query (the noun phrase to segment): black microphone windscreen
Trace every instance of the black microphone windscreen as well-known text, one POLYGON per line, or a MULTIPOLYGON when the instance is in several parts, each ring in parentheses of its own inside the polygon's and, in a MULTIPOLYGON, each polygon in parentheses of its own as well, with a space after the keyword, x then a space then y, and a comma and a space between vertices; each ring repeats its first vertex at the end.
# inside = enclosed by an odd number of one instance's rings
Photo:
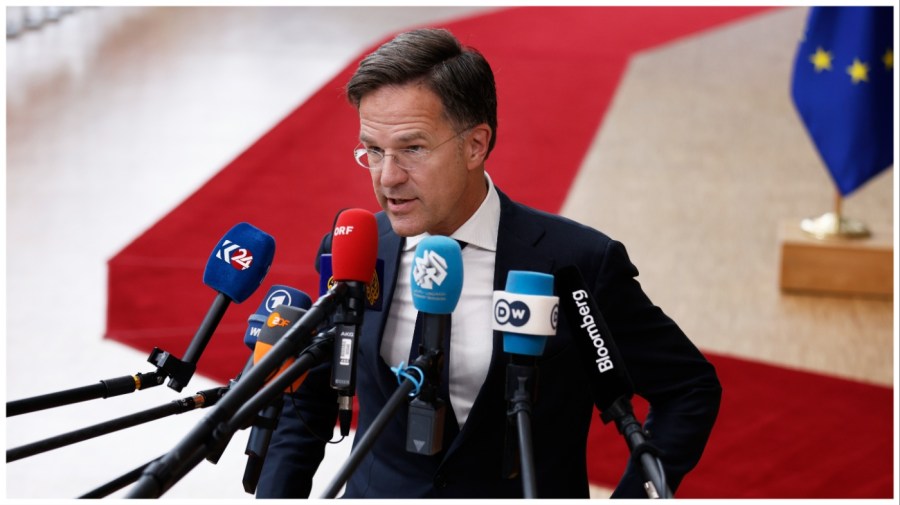
POLYGON ((629 398, 633 395, 633 387, 622 358, 604 319, 579 269, 575 266, 567 266, 554 273, 561 311, 569 325, 579 354, 589 366, 589 386, 596 405, 603 412, 622 396, 629 398))

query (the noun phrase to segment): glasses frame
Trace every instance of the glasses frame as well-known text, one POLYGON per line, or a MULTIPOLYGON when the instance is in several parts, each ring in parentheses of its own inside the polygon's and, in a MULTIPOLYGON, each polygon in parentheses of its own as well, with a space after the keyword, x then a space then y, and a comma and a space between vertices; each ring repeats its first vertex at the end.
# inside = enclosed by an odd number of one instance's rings
POLYGON ((361 141, 354 149, 354 158, 358 165, 370 171, 382 170, 385 159, 389 156, 393 156, 396 166, 408 172, 415 169, 429 156, 435 151, 447 143, 472 129, 474 125, 458 131, 452 136, 430 149, 422 149, 414 151, 410 149, 399 149, 392 153, 374 151, 380 158, 377 167, 368 166, 361 161, 362 157, 366 155, 372 156, 372 151, 364 146, 361 141), (402 152, 415 152, 419 159, 414 166, 404 166, 397 155, 402 152))

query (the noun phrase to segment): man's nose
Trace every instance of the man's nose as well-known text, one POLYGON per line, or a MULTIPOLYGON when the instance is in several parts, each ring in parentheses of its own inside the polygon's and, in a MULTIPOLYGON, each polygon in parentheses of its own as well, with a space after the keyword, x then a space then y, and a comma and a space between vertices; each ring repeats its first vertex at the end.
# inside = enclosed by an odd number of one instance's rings
POLYGON ((398 164, 396 155, 392 154, 386 154, 382 162, 381 173, 381 185, 387 187, 394 186, 405 181, 408 175, 405 169, 401 168, 398 164))

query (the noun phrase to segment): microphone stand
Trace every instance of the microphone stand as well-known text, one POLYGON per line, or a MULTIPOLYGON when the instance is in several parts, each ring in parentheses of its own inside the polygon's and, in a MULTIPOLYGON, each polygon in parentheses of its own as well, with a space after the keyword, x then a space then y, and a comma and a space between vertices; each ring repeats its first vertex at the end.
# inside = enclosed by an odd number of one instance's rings
POLYGON ((184 368, 184 372, 172 376, 168 383, 168 387, 179 392, 185 387, 191 378, 196 368, 196 364, 211 339, 214 331, 223 317, 232 300, 222 292, 217 292, 213 302, 186 350, 180 363, 184 368))
POLYGON ((159 460, 163 456, 160 456, 140 466, 105 484, 78 497, 79 499, 96 498, 102 498, 136 481, 147 467, 151 464, 159 460))
POLYGON ((347 460, 331 481, 321 498, 334 498, 371 449, 377 439, 414 389, 419 389, 430 386, 428 377, 433 375, 432 371, 441 360, 443 352, 440 346, 436 349, 431 349, 420 355, 404 372, 417 372, 419 384, 407 377, 402 381, 363 435, 355 445, 347 460))
POLYGON ((157 498, 170 488, 201 462, 206 459, 216 464, 234 433, 253 418, 259 409, 259 404, 271 401, 272 396, 282 394, 285 387, 312 368, 324 361, 309 354, 303 354, 278 377, 285 378, 285 382, 278 382, 277 387, 261 389, 259 397, 265 394, 266 398, 253 402, 254 409, 243 409, 234 415, 231 422, 215 423, 218 416, 213 412, 205 418, 174 448, 170 452, 146 466, 140 474, 133 479, 139 481, 125 498, 157 498))
POLYGON ((664 469, 661 462, 657 456, 652 453, 656 450, 647 441, 642 427, 635 417, 630 399, 626 396, 621 396, 612 403, 606 410, 601 413, 601 420, 605 423, 614 421, 619 432, 624 436, 632 457, 638 460, 645 478, 644 488, 649 498, 653 499, 662 498, 673 498, 672 493, 666 482, 664 469))
MULTIPOLYGON (((244 429, 251 426, 262 428, 258 431, 252 429, 245 450, 247 457, 242 483, 245 491, 250 494, 255 493, 261 472, 273 433, 277 426, 283 407, 283 396, 277 394, 274 400, 264 407, 248 422, 238 429, 244 429)), ((327 355, 332 353, 337 328, 332 328, 318 334, 313 340, 311 346, 303 352, 325 353, 317 356, 316 359, 324 361, 327 355)), ((275 384, 265 386, 276 389, 284 385, 285 392, 293 385, 282 378, 284 373, 275 378, 275 384)), ((260 399, 268 397, 267 389, 263 389, 257 395, 260 399)), ((235 415, 235 419, 243 419, 243 409, 235 415)), ((234 431, 239 428, 230 428, 234 431)), ((210 461, 216 462, 208 457, 210 461)))
MULTIPOLYGON (((300 355, 297 360, 241 406, 230 419, 223 422, 216 429, 214 435, 220 445, 228 442, 235 432, 248 427, 252 425, 254 419, 262 409, 279 399, 295 380, 305 374, 312 368, 326 362, 331 356, 334 343, 334 335, 330 330, 317 335, 313 341, 300 355)), ((225 445, 221 445, 221 450, 214 450, 205 458, 213 463, 217 462, 225 445)))
POLYGON ((157 498, 179 480, 209 454, 216 460, 233 432, 256 415, 260 408, 269 403, 297 378, 320 362, 314 354, 304 351, 286 371, 271 383, 279 382, 281 389, 266 388, 269 397, 261 399, 262 394, 255 396, 274 372, 279 369, 284 361, 302 349, 310 339, 309 335, 334 312, 336 306, 347 296, 349 289, 346 283, 338 282, 333 289, 321 297, 309 310, 255 366, 251 368, 208 415, 175 447, 163 457, 146 468, 127 498, 157 498))
POLYGON ((159 370, 151 373, 130 375, 104 380, 96 384, 28 398, 7 402, 7 418, 19 415, 100 398, 106 398, 125 394, 159 385, 164 381, 166 375, 159 370))
POLYGON ((100 381, 96 384, 9 402, 7 402, 7 418, 19 415, 100 398, 105 398, 122 395, 162 384, 166 377, 170 377, 169 387, 179 392, 186 386, 196 370, 196 363, 210 340, 214 330, 218 325, 231 301, 227 296, 219 292, 190 343, 183 359, 176 358, 170 353, 154 347, 146 361, 156 365, 157 371, 145 374, 128 375, 100 381))
MULTIPOLYGON (((161 459, 164 456, 160 456, 99 487, 80 496, 79 499, 90 498, 102 498, 138 480, 143 472, 148 466, 161 459)), ((240 378, 245 373, 250 369, 253 364, 253 359, 251 355, 244 368, 237 376, 230 380, 228 385, 209 391, 217 391, 217 395, 211 397, 202 407, 206 407, 214 405, 240 378)), ((201 392, 197 394, 202 394, 205 392, 201 392)))
POLYGON ((204 408, 214 405, 226 391, 228 387, 219 387, 199 392, 195 395, 176 400, 160 406, 111 420, 7 450, 7 463, 90 439, 172 415, 179 414, 199 408, 204 408))
POLYGON ((247 457, 242 482, 245 492, 251 495, 255 493, 273 433, 277 426, 283 408, 284 398, 277 398, 262 411, 258 413, 255 419, 251 424, 253 428, 250 432, 245 451, 247 457))
MULTIPOLYGON (((103 380, 96 384, 7 402, 7 418, 20 415, 100 398, 107 398, 126 394, 160 385, 165 381, 166 377, 172 377, 170 383, 186 384, 194 373, 195 365, 185 360, 180 360, 170 353, 155 347, 146 360, 156 366, 157 370, 149 373, 129 375, 103 380)), ((206 343, 196 344, 192 341, 189 351, 192 359, 196 360, 206 343)), ((205 320, 200 329, 209 327, 214 322, 205 320)))
MULTIPOLYGON (((507 412, 509 429, 517 432, 518 461, 522 479, 523 497, 529 499, 537 497, 536 482, 536 476, 534 464, 531 419, 532 406, 537 378, 537 368, 532 364, 522 364, 519 355, 513 355, 512 361, 507 365, 506 380, 506 398, 509 402, 509 408, 507 412)), ((509 458, 505 464, 508 469, 505 473, 510 479, 517 474, 512 454, 507 453, 506 457, 509 458)), ((507 438, 511 438, 508 431, 507 438)))

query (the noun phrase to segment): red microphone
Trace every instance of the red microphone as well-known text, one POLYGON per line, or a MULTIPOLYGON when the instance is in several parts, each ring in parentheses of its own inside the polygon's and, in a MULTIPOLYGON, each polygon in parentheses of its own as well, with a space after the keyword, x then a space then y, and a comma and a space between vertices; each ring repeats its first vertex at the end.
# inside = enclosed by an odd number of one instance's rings
POLYGON ((335 312, 333 321, 335 325, 335 337, 332 367, 331 387, 338 391, 339 417, 342 435, 348 436, 352 419, 352 398, 355 394, 355 379, 356 373, 355 360, 358 336, 362 324, 366 297, 373 293, 367 293, 366 283, 377 291, 376 283, 372 282, 374 276, 378 245, 378 232, 376 220, 371 212, 361 209, 349 209, 339 213, 332 235, 332 265, 335 284, 345 284, 349 294, 335 312))
POLYGON ((361 209, 347 209, 339 214, 333 231, 332 254, 333 276, 336 281, 358 281, 366 284, 370 282, 374 273, 378 246, 378 233, 377 224, 374 216, 371 212, 361 209))

